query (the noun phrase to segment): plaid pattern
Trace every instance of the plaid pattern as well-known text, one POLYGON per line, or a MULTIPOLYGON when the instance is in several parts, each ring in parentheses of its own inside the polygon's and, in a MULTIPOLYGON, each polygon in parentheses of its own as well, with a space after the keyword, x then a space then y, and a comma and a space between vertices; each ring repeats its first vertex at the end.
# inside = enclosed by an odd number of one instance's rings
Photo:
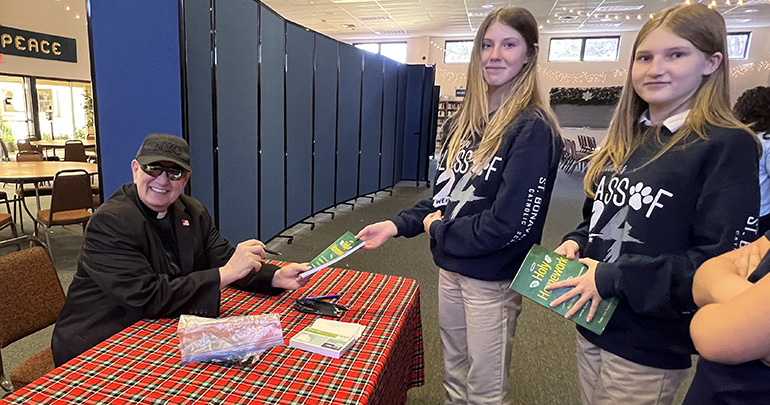
POLYGON ((316 316, 297 312, 293 308, 294 299, 301 296, 317 296, 343 292, 339 303, 351 309, 339 320, 360 323, 366 326, 364 334, 340 360, 284 346, 267 350, 254 366, 225 366, 214 363, 181 364, 176 319, 142 320, 15 393, 0 403, 22 404, 35 403, 123 404, 129 403, 164 404, 200 403, 221 404, 257 403, 262 404, 405 404, 407 389, 424 384, 423 347, 418 284, 412 279, 339 269, 327 269, 315 275, 308 285, 299 291, 288 291, 278 296, 269 297, 228 288, 222 292, 221 316, 280 313, 285 341, 311 323, 316 316))

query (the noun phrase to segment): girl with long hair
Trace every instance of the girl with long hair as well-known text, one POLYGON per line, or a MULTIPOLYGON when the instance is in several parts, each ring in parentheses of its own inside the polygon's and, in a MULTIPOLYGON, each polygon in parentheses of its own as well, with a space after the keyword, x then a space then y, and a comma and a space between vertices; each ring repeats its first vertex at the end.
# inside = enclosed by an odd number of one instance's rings
POLYGON ((422 201, 392 219, 367 226, 356 237, 366 242, 365 249, 376 248, 392 236, 414 237, 424 231, 431 236, 430 246, 435 262, 438 266, 439 322, 444 358, 444 383, 447 404, 511 404, 508 379, 516 322, 521 306, 521 296, 508 288, 527 251, 535 243, 539 243, 563 145, 559 136, 557 121, 539 92, 536 63, 539 49, 538 25, 530 12, 522 8, 509 7, 492 11, 482 23, 475 38, 468 70, 468 83, 466 97, 457 114, 445 124, 444 131, 448 136, 440 155, 433 198, 422 201))
POLYGON ((626 82, 603 146, 592 158, 585 179, 585 190, 593 200, 591 217, 566 236, 556 251, 570 258, 578 258, 589 267, 584 276, 551 284, 548 289, 572 287, 551 305, 555 306, 578 295, 579 299, 565 316, 569 317, 587 305, 591 319, 600 300, 616 297, 620 302, 601 336, 578 326, 577 353, 583 404, 670 404, 680 384, 687 377, 694 348, 687 329, 696 306, 691 292, 694 270, 705 261, 757 238, 759 195, 757 175, 758 144, 748 128, 733 117, 728 100, 728 69, 725 22, 719 13, 702 4, 668 7, 646 22, 634 41, 626 82))

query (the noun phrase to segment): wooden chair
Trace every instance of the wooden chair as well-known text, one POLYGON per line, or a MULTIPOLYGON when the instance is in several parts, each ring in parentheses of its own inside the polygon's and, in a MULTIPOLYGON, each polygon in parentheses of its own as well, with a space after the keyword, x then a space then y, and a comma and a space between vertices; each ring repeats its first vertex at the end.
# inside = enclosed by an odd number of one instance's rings
MULTIPOLYGON (((61 170, 55 175, 51 197, 50 208, 37 211, 37 222, 45 228, 46 243, 50 246, 49 231, 51 227, 78 224, 82 224, 84 231, 93 209, 93 200, 89 173, 84 169, 72 169, 70 170, 61 170)), ((37 236, 38 227, 36 223, 35 230, 37 236)))
POLYGON ((6 162, 10 161, 10 157, 8 147, 4 140, 0 140, 0 146, 2 154, 1 158, 0 156, 0 161, 5 162, 6 162))
MULTIPOLYGON (((21 204, 23 204, 25 197, 35 197, 35 189, 33 184, 18 184, 15 191, 17 196, 14 200, 14 213, 18 205, 20 214, 22 209, 21 204)), ((44 155, 40 152, 28 149, 25 150, 21 150, 17 153, 16 158, 17 162, 38 161, 45 161, 44 155)), ((44 196, 51 195, 52 186, 47 186, 39 185, 38 190, 39 195, 44 196)), ((23 232, 23 215, 19 215, 19 223, 23 232)))
POLYGON ((85 148, 81 140, 66 140, 64 148, 64 161, 70 161, 87 162, 88 160, 86 153, 85 148))
MULTIPOLYGON (((4 348, 16 341, 52 325, 56 320, 65 302, 65 295, 49 254, 40 240, 29 236, 23 236, 0 243, 0 248, 15 246, 18 248, 24 245, 34 246, 0 256, 0 332, 0 349, 4 348)), ((2 357, 0 351, 0 385, 4 390, 11 392, 26 385, 54 369, 53 356, 49 346, 40 352, 21 363, 13 372, 9 381, 6 377, 2 365, 2 357)))

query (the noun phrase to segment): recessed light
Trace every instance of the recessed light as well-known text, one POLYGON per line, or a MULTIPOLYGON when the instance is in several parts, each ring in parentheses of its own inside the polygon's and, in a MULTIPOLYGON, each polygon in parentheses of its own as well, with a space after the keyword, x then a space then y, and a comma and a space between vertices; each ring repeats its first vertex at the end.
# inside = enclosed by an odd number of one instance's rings
POLYGON ((480 7, 487 9, 494 8, 494 5, 492 4, 485 4, 480 7))
POLYGON ((754 13, 758 11, 757 9, 747 9, 743 11, 746 13, 754 13))

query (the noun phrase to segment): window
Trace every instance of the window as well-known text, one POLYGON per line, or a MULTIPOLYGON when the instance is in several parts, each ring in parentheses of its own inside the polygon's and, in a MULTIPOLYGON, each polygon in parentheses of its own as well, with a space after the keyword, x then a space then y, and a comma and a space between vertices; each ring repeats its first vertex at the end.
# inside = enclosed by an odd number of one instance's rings
POLYGON ((554 38, 550 40, 549 53, 548 61, 568 61, 572 62, 577 61, 600 62, 607 61, 617 61, 620 42, 620 37, 584 37, 582 38, 554 38))
POLYGON ((402 63, 406 63, 406 42, 397 42, 395 43, 362 43, 354 44, 355 47, 375 54, 379 54, 402 63))
POLYGON ((728 56, 731 59, 748 59, 748 48, 750 36, 750 33, 746 32, 741 33, 732 33, 728 34, 727 38, 728 56))
POLYGON ((473 40, 468 40, 466 41, 445 41, 444 63, 469 63, 473 46, 473 40))

